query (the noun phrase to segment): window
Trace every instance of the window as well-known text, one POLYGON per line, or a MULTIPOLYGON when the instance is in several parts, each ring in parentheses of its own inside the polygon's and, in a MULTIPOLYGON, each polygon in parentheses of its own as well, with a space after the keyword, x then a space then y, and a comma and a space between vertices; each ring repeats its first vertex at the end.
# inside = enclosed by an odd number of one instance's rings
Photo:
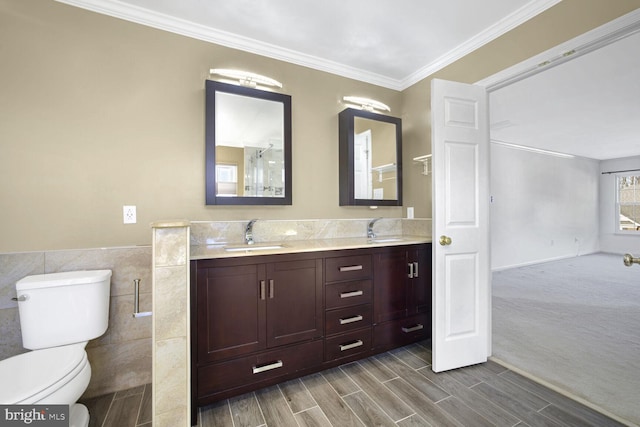
POLYGON ((216 166, 216 196, 225 196, 230 197, 237 196, 237 165, 217 163, 216 166))
POLYGON ((616 202, 618 224, 617 231, 628 232, 636 232, 640 231, 640 176, 632 175, 624 176, 620 174, 617 178, 617 204, 616 202))

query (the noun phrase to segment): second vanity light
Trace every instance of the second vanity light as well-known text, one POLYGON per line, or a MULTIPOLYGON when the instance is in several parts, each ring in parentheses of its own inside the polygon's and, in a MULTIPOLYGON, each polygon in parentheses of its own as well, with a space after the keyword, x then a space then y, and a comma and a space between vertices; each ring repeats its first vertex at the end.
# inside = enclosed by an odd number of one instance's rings
POLYGON ((210 71, 210 75, 215 75, 229 79, 242 86, 257 88, 257 86, 281 88, 283 87, 282 83, 274 79, 258 74, 246 71, 240 70, 216 68, 212 68, 210 71))
POLYGON ((389 106, 381 102, 371 99, 362 97, 352 96, 344 96, 343 99, 344 102, 350 104, 359 108, 363 110, 370 111, 384 111, 389 112, 391 111, 389 106))

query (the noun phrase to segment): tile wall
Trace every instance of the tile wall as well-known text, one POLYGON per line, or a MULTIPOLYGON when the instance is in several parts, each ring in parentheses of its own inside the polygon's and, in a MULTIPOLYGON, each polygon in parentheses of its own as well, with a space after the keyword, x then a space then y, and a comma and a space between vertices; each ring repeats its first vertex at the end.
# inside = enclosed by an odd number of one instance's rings
POLYGON ((154 427, 190 426, 190 375, 189 278, 189 255, 190 251, 189 238, 189 221, 160 221, 153 224, 153 265, 153 354, 152 415, 154 427))
POLYGON ((87 346, 87 351, 92 368, 91 382, 83 397, 87 398, 142 385, 151 382, 152 361, 151 356, 152 342, 151 317, 133 318, 133 279, 140 278, 140 311, 151 311, 151 246, 111 248, 0 254, 0 360, 28 351, 22 347, 18 309, 17 303, 10 299, 16 296, 15 282, 28 275, 80 270, 112 269, 109 328, 103 336, 90 342, 87 346))

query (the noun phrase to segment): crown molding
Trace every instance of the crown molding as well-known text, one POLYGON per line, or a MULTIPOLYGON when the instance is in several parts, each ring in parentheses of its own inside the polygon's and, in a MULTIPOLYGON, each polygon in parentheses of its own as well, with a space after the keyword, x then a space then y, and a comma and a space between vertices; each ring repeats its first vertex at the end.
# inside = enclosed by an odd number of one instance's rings
POLYGON ((395 79, 310 55, 284 48, 257 40, 224 31, 215 29, 199 24, 128 4, 117 0, 55 0, 58 2, 143 25, 196 39, 295 64, 387 88, 399 91, 402 89, 400 80, 395 79))
POLYGON ((295 64, 398 91, 403 90, 452 63, 561 1, 562 0, 534 0, 481 33, 403 79, 396 79, 281 47, 271 44, 219 30, 116 0, 55 0, 58 2, 143 25, 196 39, 295 64))
POLYGON ((403 79, 401 84, 403 90, 442 69, 497 38, 541 13, 563 0, 534 0, 501 20, 481 33, 463 43, 431 63, 425 66, 403 79))

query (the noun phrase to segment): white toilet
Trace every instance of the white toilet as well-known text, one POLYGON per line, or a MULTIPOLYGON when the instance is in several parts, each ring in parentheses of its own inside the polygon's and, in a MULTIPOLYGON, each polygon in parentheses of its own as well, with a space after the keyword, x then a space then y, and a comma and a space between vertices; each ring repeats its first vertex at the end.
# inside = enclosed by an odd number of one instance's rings
POLYGON ((91 370, 85 350, 87 342, 104 334, 108 326, 111 270, 93 270, 28 276, 16 282, 23 346, 32 351, 0 361, 0 404, 70 404, 70 427, 86 427, 90 421, 87 407, 76 403, 88 386, 91 375, 91 370))

